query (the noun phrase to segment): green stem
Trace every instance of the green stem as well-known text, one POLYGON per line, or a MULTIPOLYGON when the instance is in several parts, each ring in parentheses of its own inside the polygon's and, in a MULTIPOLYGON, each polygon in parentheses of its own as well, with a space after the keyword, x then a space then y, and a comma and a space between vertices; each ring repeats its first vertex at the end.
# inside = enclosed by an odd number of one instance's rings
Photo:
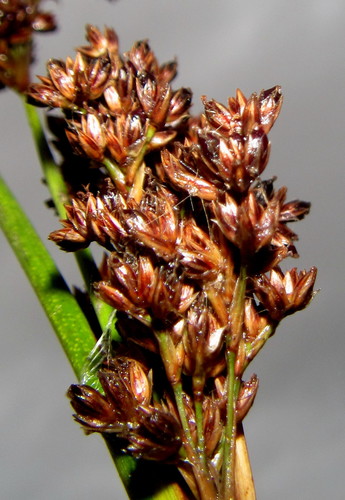
POLYGON ((114 455, 114 451, 111 444, 107 442, 111 454, 116 462, 116 465, 128 494, 131 500, 192 500, 190 496, 186 493, 182 478, 178 477, 173 470, 163 463, 161 468, 157 462, 141 461, 139 462, 132 458, 126 455, 114 455))
POLYGON ((214 483, 208 472, 201 461, 199 457, 194 443, 184 405, 184 395, 181 382, 173 386, 174 395, 179 415, 186 440, 185 446, 189 462, 192 466, 194 475, 198 489, 200 498, 202 500, 217 500, 217 491, 214 483))
POLYGON ((207 463, 205 451, 205 442, 203 428, 203 415, 202 402, 200 401, 196 401, 194 402, 195 410, 195 414, 197 430, 198 442, 198 454, 204 467, 207 468, 207 463))
POLYGON ((120 192, 126 192, 126 184, 125 177, 123 173, 120 168, 115 162, 108 158, 104 158, 103 162, 102 162, 104 166, 105 166, 110 177, 120 192))
POLYGON ((179 415, 188 446, 193 455, 189 458, 192 458, 193 462, 197 462, 197 457, 195 445, 192 436, 188 420, 185 409, 184 400, 184 395, 181 381, 173 386, 174 396, 175 394, 175 399, 179 415))
POLYGON ((235 486, 234 482, 235 478, 234 470, 235 462, 236 421, 235 415, 236 413, 236 405, 237 397, 240 385, 240 381, 235 377, 235 362, 236 356, 234 352, 228 350, 227 355, 227 408, 226 406, 227 417, 223 445, 223 475, 222 480, 223 500, 235 500, 235 486))
POLYGON ((205 376, 193 376, 193 388, 194 402, 196 425, 198 441, 198 454, 202 463, 206 470, 208 470, 208 466, 207 461, 205 450, 205 441, 203 425, 203 411, 202 396, 205 383, 205 376))
POLYGON ((184 402, 184 396, 181 379, 181 368, 177 358, 176 349, 172 340, 170 333, 163 330, 154 332, 159 345, 160 353, 168 380, 173 390, 178 411, 188 447, 188 452, 189 458, 192 458, 192 463, 194 463, 197 457, 195 444, 194 443, 186 413, 184 402))
MULTIPOLYGON (((66 217, 65 204, 69 202, 69 198, 64 180, 59 167, 55 161, 43 130, 39 116, 36 108, 28 103, 23 99, 23 103, 36 148, 48 188, 59 216, 64 220, 66 217)), ((99 279, 99 272, 89 249, 85 249, 74 253, 87 291, 99 322, 101 331, 105 331, 109 318, 113 311, 111 307, 98 299, 93 292, 92 284, 99 279)), ((118 336, 114 327, 113 332, 114 336, 118 336)))
POLYGON ((223 439, 223 456, 222 479, 222 498, 225 500, 235 500, 235 454, 236 432, 236 405, 240 384, 240 378, 236 376, 235 368, 238 345, 243 332, 244 305, 246 286, 246 270, 244 266, 241 266, 240 273, 236 283, 234 294, 230 310, 231 333, 226 340, 227 383, 227 416, 223 439))
POLYGON ((56 163, 54 159, 42 128, 40 119, 36 108, 23 100, 23 102, 29 124, 42 168, 44 176, 46 181, 56 209, 60 218, 66 218, 66 212, 64 206, 69 200, 69 198, 64 180, 59 167, 56 163))
POLYGON ((236 352, 240 340, 243 332, 244 306, 245 295, 246 289, 246 277, 247 275, 245 266, 241 266, 239 276, 237 280, 231 305, 230 310, 231 333, 231 337, 227 337, 227 347, 236 352))
POLYGON ((276 326, 272 324, 268 325, 260 331, 259 335, 251 342, 246 342, 246 361, 244 367, 245 370, 251 360, 255 357, 265 344, 270 337, 275 333, 276 326))
POLYGON ((143 161, 149 145, 156 132, 156 128, 151 124, 149 124, 146 134, 145 139, 141 148, 137 155, 133 161, 129 166, 126 176, 127 184, 132 185, 136 175, 137 171, 140 167, 143 161))

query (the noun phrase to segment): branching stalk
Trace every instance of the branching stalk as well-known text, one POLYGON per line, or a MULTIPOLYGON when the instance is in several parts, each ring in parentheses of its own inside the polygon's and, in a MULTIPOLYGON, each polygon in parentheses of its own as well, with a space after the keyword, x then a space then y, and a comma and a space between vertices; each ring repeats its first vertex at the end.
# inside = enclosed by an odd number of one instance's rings
POLYGON ((223 476, 222 480, 223 500, 235 500, 235 476, 234 472, 235 458, 236 422, 236 403, 239 387, 239 381, 235 375, 235 353, 229 350, 227 354, 227 417, 223 445, 223 476))
POLYGON ((189 450, 192 454, 191 458, 193 459, 192 463, 197 461, 197 457, 196 448, 192 436, 188 419, 186 414, 185 407, 183 399, 184 399, 184 395, 181 381, 173 386, 174 396, 175 394, 175 399, 179 415, 182 425, 188 446, 189 450))
POLYGON ((198 454, 202 463, 205 468, 207 468, 207 461, 205 451, 205 441, 203 429, 203 412, 202 403, 200 400, 196 400, 194 404, 195 408, 196 423, 198 442, 198 454))
MULTIPOLYGON (((217 500, 217 493, 215 485, 208 471, 205 458, 199 455, 199 446, 197 447, 193 439, 184 401, 185 396, 180 376, 180 368, 178 363, 174 346, 171 337, 168 332, 161 331, 155 333, 157 339, 159 344, 162 360, 164 364, 168 379, 174 393, 176 404, 184 435, 184 445, 187 454, 188 460, 192 466, 195 479, 198 486, 199 494, 201 500, 217 500)), ((198 411, 200 415, 196 418, 199 420, 199 426, 202 425, 202 409, 199 405, 198 411)))

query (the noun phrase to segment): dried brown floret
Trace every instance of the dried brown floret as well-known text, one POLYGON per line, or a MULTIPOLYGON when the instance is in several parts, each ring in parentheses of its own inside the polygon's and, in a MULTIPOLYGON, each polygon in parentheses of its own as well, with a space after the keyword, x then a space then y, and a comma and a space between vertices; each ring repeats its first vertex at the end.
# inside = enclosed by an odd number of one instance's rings
POLYGON ((128 255, 123 258, 118 257, 116 254, 112 254, 107 261, 107 274, 108 281, 101 282, 96 284, 97 293, 108 303, 116 309, 124 311, 146 323, 149 309, 151 307, 158 279, 158 273, 149 257, 142 256, 136 257, 128 255))
POLYGON ((305 270, 298 272, 296 267, 284 273, 280 268, 275 268, 271 270, 269 279, 266 275, 261 275, 254 278, 255 289, 255 293, 262 305, 266 308, 268 313, 273 320, 279 321, 284 317, 297 311, 304 309, 309 303, 313 296, 313 289, 317 272, 316 268, 312 267, 309 272, 305 270))
POLYGON ((104 392, 104 396, 87 385, 72 385, 67 394, 76 413, 74 417, 82 425, 86 432, 114 433, 128 442, 128 450, 136 456, 156 460, 171 460, 176 459, 181 443, 179 422, 167 410, 158 403, 152 404, 152 384, 148 375, 138 361, 123 357, 116 357, 109 366, 102 368, 99 372, 99 376, 104 392))
POLYGON ((64 228, 53 232, 48 237, 66 251, 75 251, 88 246, 92 241, 96 241, 104 247, 112 249, 115 244, 121 239, 125 238, 127 234, 119 215, 119 207, 121 204, 121 198, 115 195, 95 196, 91 192, 79 193, 79 197, 72 199, 72 205, 65 205, 67 217, 68 218, 62 221, 64 228))
POLYGON ((183 339, 185 353, 183 369, 188 375, 201 377, 205 380, 209 377, 215 377, 221 374, 225 367, 224 343, 227 332, 227 327, 220 322, 213 312, 211 308, 206 305, 206 301, 199 300, 194 302, 188 313, 185 332, 183 339))
POLYGON ((230 241, 239 248, 244 257, 251 256, 257 252, 262 248, 271 244, 274 235, 277 229, 279 218, 279 199, 273 198, 265 208, 259 203, 252 192, 249 192, 240 204, 227 193, 222 203, 213 202, 212 206, 218 225, 226 237, 230 241))

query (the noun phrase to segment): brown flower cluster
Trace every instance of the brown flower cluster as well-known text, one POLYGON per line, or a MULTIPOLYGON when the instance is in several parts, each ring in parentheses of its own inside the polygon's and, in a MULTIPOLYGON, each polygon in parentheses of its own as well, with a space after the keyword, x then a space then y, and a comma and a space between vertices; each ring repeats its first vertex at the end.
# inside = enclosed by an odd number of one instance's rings
POLYGON ((29 68, 32 58, 31 48, 33 31, 49 31, 55 29, 55 22, 53 17, 50 13, 42 12, 40 9, 41 0, 0 0, 0 85, 14 88, 22 92, 25 91, 29 83, 29 68))
POLYGON ((87 26, 87 39, 91 45, 78 48, 75 60, 69 58, 64 62, 55 59, 48 62, 48 77, 40 77, 42 83, 31 85, 30 95, 35 101, 47 106, 64 110, 68 126, 66 133, 73 150, 98 163, 106 165, 109 174, 120 191, 124 191, 133 181, 145 155, 149 152, 161 148, 173 140, 186 122, 191 101, 191 91, 184 88, 174 91, 171 86, 171 81, 176 75, 176 61, 160 65, 146 41, 137 42, 128 53, 123 56, 119 55, 117 34, 112 30, 107 28, 103 34, 93 26, 87 26))
POLYGON ((128 441, 128 449, 137 457, 143 456, 147 459, 162 460, 172 460, 176 457, 181 446, 180 431, 178 421, 171 413, 166 406, 152 401, 152 384, 151 373, 138 361, 120 355, 109 364, 99 371, 99 378, 104 391, 104 396, 91 387, 79 385, 72 385, 67 393, 77 414, 76 420, 83 425, 87 432, 104 432, 128 441))
POLYGON ((107 252, 100 268, 102 279, 93 286, 98 296, 119 312, 117 326, 127 350, 126 357, 118 355, 98 372, 104 395, 87 386, 72 386, 69 393, 78 420, 88 432, 114 433, 122 439, 125 447, 136 456, 176 462, 195 498, 207 499, 230 499, 234 479, 227 453, 234 453, 236 429, 253 402, 259 384, 255 375, 247 382, 242 379, 244 371, 284 317, 307 306, 312 298, 316 269, 298 272, 296 268, 284 273, 279 266, 283 259, 298 256, 295 246, 297 236, 287 224, 302 219, 309 212, 310 204, 297 200, 286 202, 286 188, 274 189, 274 179, 264 181, 260 178, 269 160, 270 144, 267 135, 278 115, 282 104, 281 90, 278 86, 246 98, 239 89, 226 106, 203 97, 204 113, 195 119, 187 116, 192 94, 186 89, 172 90, 170 83, 176 73, 176 62, 160 65, 146 42, 137 42, 125 56, 119 55, 116 33, 108 28, 104 34, 90 25, 87 30, 88 47, 79 47, 75 61, 49 61, 48 75, 31 88, 31 97, 48 106, 62 108, 66 121, 66 133, 73 150, 89 160, 83 166, 94 174, 87 188, 74 193, 61 229, 51 233, 50 238, 66 251, 75 251, 97 241, 107 252), (141 352, 140 363, 133 353, 141 352))

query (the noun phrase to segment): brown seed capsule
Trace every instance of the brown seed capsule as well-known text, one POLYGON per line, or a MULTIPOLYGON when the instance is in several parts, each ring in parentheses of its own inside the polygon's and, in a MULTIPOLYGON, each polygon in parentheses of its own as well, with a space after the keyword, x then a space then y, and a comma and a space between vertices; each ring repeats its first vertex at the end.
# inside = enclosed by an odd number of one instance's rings
POLYGON ((226 328, 213 313, 211 308, 206 306, 200 298, 191 307, 188 312, 185 331, 183 340, 185 353, 184 364, 183 368, 184 372, 192 376, 196 376, 205 378, 218 376, 225 369, 225 358, 223 350, 224 346, 224 340, 226 333, 226 328))
POLYGON ((66 134, 72 146, 77 152, 82 150, 84 155, 95 161, 102 161, 104 158, 104 154, 107 143, 105 129, 104 125, 95 114, 88 113, 86 117, 82 115, 80 124, 72 120, 70 122, 71 130, 66 130, 66 134))
POLYGON ((164 126, 168 114, 172 93, 170 85, 166 83, 161 83, 158 81, 151 75, 145 72, 141 72, 137 74, 136 83, 136 90, 139 101, 143 110, 154 126, 158 128, 164 126))
POLYGON ((106 127, 105 131, 107 144, 107 149, 114 160, 121 166, 126 167, 131 164, 142 148, 145 141, 147 130, 147 125, 146 120, 142 118, 139 114, 121 114, 116 117, 116 120, 107 119, 106 123, 106 127))
POLYGON ((309 303, 313 296, 313 289, 317 272, 316 268, 312 267, 308 272, 304 270, 299 272, 294 268, 284 274, 280 268, 276 268, 271 270, 269 278, 263 274, 255 278, 254 277, 255 293, 260 301, 267 310, 269 315, 276 321, 280 321, 284 317, 297 311, 305 308, 309 303))
POLYGON ((154 267, 149 257, 139 256, 138 258, 128 255, 123 259, 114 254, 109 257, 107 264, 108 280, 95 284, 95 289, 100 297, 106 302, 116 309, 127 313, 137 318, 145 324, 149 324, 147 317, 154 298, 154 294, 157 286, 157 271, 154 267))
POLYGON ((49 235, 49 239, 55 242, 65 251, 75 251, 82 248, 86 248, 92 241, 96 241, 101 245, 112 250, 114 245, 121 239, 126 238, 127 234, 120 219, 119 212, 119 207, 121 203, 121 197, 112 196, 96 197, 88 191, 87 193, 79 193, 78 197, 72 199, 72 205, 65 205, 67 218, 61 222, 64 228, 53 232, 49 235))
POLYGON ((270 201, 267 207, 263 207, 257 200, 253 192, 250 192, 239 205, 229 194, 225 194, 224 203, 212 203, 212 207, 216 217, 217 223, 225 236, 240 249, 244 256, 254 254, 264 247, 270 244, 273 237, 276 231, 279 219, 279 202, 275 199, 270 201))
POLYGON ((163 150, 161 154, 161 162, 160 175, 162 178, 167 177, 170 183, 175 187, 188 193, 192 196, 197 196, 205 200, 215 200, 218 194, 218 188, 212 183, 197 175, 192 163, 188 164, 183 160, 183 152, 180 146, 178 144, 175 149, 175 155, 167 150, 163 150))
POLYGON ((127 442, 128 451, 138 457, 156 460, 177 459, 177 454, 181 444, 181 430, 178 421, 166 408, 159 403, 152 404, 152 385, 150 377, 138 361, 127 357, 118 356, 99 371, 99 378, 104 390, 104 396, 90 387, 83 385, 72 385, 68 392, 68 396, 76 413, 74 417, 84 428, 86 432, 95 432, 116 434, 127 442))
POLYGON ((166 122, 170 127, 176 127, 187 120, 189 117, 188 111, 190 107, 192 99, 192 93, 190 89, 182 88, 175 92, 174 92, 170 100, 168 112, 166 122))
POLYGON ((278 116, 283 102, 282 92, 280 86, 276 86, 272 88, 267 90, 262 90, 259 96, 260 114, 260 124, 265 133, 269 132, 278 116))
POLYGON ((177 249, 181 264, 183 264, 187 276, 192 278, 210 281, 215 280, 224 269, 225 264, 225 260, 219 248, 219 243, 213 239, 197 225, 195 219, 191 218, 187 218, 181 221, 180 232, 180 240, 177 249))
POLYGON ((86 25, 86 39, 90 42, 90 46, 79 47, 78 50, 83 54, 90 57, 94 58, 98 58, 106 56, 110 53, 112 55, 117 55, 118 49, 118 38, 114 30, 106 27, 104 34, 97 28, 92 25, 86 25))
POLYGON ((176 257, 176 248, 179 230, 177 215, 175 210, 169 199, 165 199, 163 196, 149 195, 144 198, 138 208, 132 210, 130 214, 125 215, 127 225, 132 235, 139 243, 145 247, 153 249, 156 255, 160 256, 169 261, 176 257))

